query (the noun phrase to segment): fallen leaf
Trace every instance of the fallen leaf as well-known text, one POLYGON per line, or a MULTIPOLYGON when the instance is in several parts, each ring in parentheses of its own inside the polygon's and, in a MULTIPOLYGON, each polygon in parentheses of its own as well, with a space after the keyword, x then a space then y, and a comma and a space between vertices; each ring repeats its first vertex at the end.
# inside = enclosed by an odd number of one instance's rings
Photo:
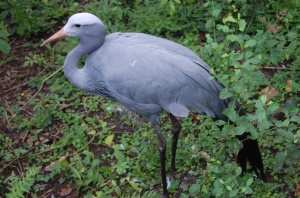
POLYGON ((44 169, 44 171, 51 172, 51 167, 58 163, 62 162, 62 161, 66 160, 66 158, 70 155, 66 155, 64 156, 63 156, 56 161, 55 162, 51 162, 50 165, 46 166, 44 169))
POLYGON ((109 185, 111 184, 111 180, 109 179, 105 182, 109 185))
POLYGON ((207 159, 211 158, 210 157, 210 156, 207 152, 201 151, 200 150, 199 155, 200 155, 206 158, 207 159))
POLYGON ((185 172, 180 172, 182 173, 178 173, 174 176, 178 179, 180 179, 182 176, 183 174, 184 176, 185 172))
POLYGON ((295 192, 295 197, 300 196, 300 183, 295 184, 297 185, 295 192))
POLYGON ((272 98, 279 94, 279 92, 274 88, 272 88, 268 93, 266 103, 269 103, 272 98))
POLYGON ((41 143, 46 143, 50 141, 48 138, 43 138, 45 137, 41 138, 40 139, 41 143))
POLYGON ((59 111, 70 106, 70 104, 58 104, 56 107, 57 110, 59 111))
POLYGON ((198 124, 199 123, 199 119, 198 121, 197 116, 193 115, 192 117, 193 121, 194 124, 198 124))
POLYGON ((269 85, 268 87, 266 87, 259 92, 259 95, 262 95, 266 93, 270 90, 270 89, 269 85))
POLYGON ((96 131, 94 130, 92 130, 87 133, 87 134, 91 135, 95 135, 96 133, 96 131))
POLYGON ((292 82, 291 80, 288 80, 286 84, 286 93, 287 93, 291 92, 292 82))
POLYGON ((105 144, 110 147, 114 145, 113 139, 114 137, 114 135, 110 135, 108 136, 107 136, 105 140, 105 144))
POLYGON ((60 196, 64 197, 65 196, 69 195, 72 191, 72 188, 62 188, 61 191, 60 196))
POLYGON ((259 95, 267 95, 266 103, 269 103, 272 98, 279 94, 279 93, 275 88, 271 88, 268 86, 266 87, 259 92, 259 95))
POLYGON ((27 144, 32 144, 33 142, 33 137, 31 137, 27 139, 27 144))

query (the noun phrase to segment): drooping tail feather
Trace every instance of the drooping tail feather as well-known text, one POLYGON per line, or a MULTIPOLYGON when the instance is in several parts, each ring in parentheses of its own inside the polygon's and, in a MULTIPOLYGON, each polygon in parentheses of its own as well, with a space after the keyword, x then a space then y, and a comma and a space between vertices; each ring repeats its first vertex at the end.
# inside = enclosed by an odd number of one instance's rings
MULTIPOLYGON (((247 161, 248 159, 250 163, 257 176, 259 176, 265 181, 266 181, 263 163, 261 155, 259 148, 258 142, 259 141, 248 138, 251 134, 248 132, 246 132, 241 135, 237 136, 238 140, 242 142, 243 146, 243 148, 239 151, 238 156, 238 162, 242 169, 242 175, 246 172, 247 168, 247 161)), ((234 96, 233 96, 224 100, 225 106, 229 106, 230 102, 234 101, 235 103, 235 109, 239 115, 239 116, 243 116, 247 114, 246 113, 241 107, 239 103, 234 96)), ((220 119, 226 122, 228 122, 228 118, 224 118, 224 116, 216 115, 216 117, 212 119, 216 121, 216 120, 220 119)), ((225 88, 222 84, 217 81, 217 85, 220 90, 220 92, 225 88)), ((234 124, 236 124, 230 121, 229 122, 229 123, 234 124)))
MULTIPOLYGON (((253 169, 257 175, 259 178, 259 176, 265 181, 266 181, 263 163, 259 147, 258 142, 255 138, 255 140, 249 138, 248 136, 252 135, 248 132, 246 132, 241 135, 237 135, 238 140, 242 142, 243 146, 243 148, 239 151, 237 159, 242 169, 242 173, 243 175, 246 171, 247 167, 247 160, 249 161, 253 169)), ((237 109, 239 116, 243 116, 247 114, 246 113, 243 109, 240 108, 238 104, 237 105, 237 109)))
MULTIPOLYGON (((236 136, 241 143, 242 141, 243 147, 239 152, 238 155, 237 160, 242 169, 242 175, 246 172, 247 168, 247 160, 249 161, 253 169, 257 175, 259 178, 259 176, 265 181, 266 181, 263 163, 259 147, 258 142, 255 138, 255 140, 249 138, 248 136, 252 135, 248 132, 246 132, 241 135, 236 136)), ((239 116, 243 116, 247 113, 242 109, 241 109, 239 104, 237 102, 236 104, 236 109, 239 115, 239 116)), ((216 120, 221 119, 223 118, 217 117, 212 120, 216 120)), ((230 121, 229 121, 230 123, 235 125, 236 124, 230 121)), ((223 120, 227 122, 229 120, 223 120)))
POLYGON ((236 137, 243 143, 243 148, 239 151, 238 156, 238 162, 242 168, 242 173, 243 175, 246 171, 247 167, 247 159, 248 159, 253 169, 257 175, 257 176, 261 176, 261 177, 264 181, 266 180, 264 172, 263 162, 262 159, 257 140, 253 140, 246 137, 251 134, 249 133, 245 133, 236 137))

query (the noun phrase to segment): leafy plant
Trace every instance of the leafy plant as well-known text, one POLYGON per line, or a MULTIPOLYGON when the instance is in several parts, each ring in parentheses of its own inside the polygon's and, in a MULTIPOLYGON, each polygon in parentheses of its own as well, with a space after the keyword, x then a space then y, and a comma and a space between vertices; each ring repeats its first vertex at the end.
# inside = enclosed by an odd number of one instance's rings
POLYGON ((10 52, 11 48, 10 44, 8 42, 8 38, 9 34, 6 27, 2 21, 0 24, 0 51, 6 54, 8 54, 10 52))
POLYGON ((11 198, 21 197, 21 198, 25 197, 24 193, 29 193, 32 187, 36 180, 35 178, 36 176, 39 172, 41 168, 39 167, 31 167, 25 172, 27 173, 20 175, 22 176, 17 176, 13 171, 10 177, 9 176, 7 183, 10 187, 8 187, 8 188, 10 192, 8 193, 6 193, 6 197, 11 198))

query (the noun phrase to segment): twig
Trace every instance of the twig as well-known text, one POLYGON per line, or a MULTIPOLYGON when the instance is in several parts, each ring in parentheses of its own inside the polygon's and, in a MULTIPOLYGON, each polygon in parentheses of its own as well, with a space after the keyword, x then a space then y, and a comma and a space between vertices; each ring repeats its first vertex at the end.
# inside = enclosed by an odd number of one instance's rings
POLYGON ((22 139, 22 142, 23 144, 26 138, 29 133, 29 130, 22 139))
POLYGON ((49 195, 48 197, 49 193, 50 193, 55 189, 49 189, 49 190, 45 192, 45 193, 40 196, 41 198, 50 197, 49 195))
POLYGON ((20 171, 19 170, 20 174, 24 172, 22 165, 21 167, 20 159, 18 159, 18 163, 20 171))
POLYGON ((264 66, 266 67, 261 67, 261 69, 265 69, 276 70, 285 70, 296 71, 300 71, 300 69, 287 68, 277 67, 272 67, 264 66))
POLYGON ((77 151, 78 153, 83 150, 90 144, 92 143, 96 136, 97 135, 99 134, 97 133, 95 133, 88 143, 84 146, 78 150, 77 151))
POLYGON ((252 24, 254 17, 254 16, 256 13, 255 11, 252 15, 252 17, 247 27, 246 31, 249 29, 251 24, 252 24))
POLYGON ((30 157, 42 154, 46 153, 55 149, 63 146, 63 144, 62 144, 55 146, 49 149, 38 153, 35 153, 33 154, 27 156, 30 157))
POLYGON ((3 94, 4 94, 11 91, 15 89, 17 89, 23 86, 24 86, 30 82, 32 81, 28 81, 20 85, 17 85, 9 89, 4 91, 3 94))

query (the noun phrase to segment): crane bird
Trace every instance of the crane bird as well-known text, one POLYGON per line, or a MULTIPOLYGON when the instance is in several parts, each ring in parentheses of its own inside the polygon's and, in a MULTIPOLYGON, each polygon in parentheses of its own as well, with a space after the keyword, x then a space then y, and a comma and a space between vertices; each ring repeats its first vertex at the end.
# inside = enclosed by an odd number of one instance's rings
MULTIPOLYGON (((178 138, 181 127, 180 123, 176 117, 187 117, 192 109, 201 114, 205 114, 216 120, 229 120, 222 112, 235 98, 233 97, 223 100, 218 97, 224 86, 215 78, 211 80, 210 67, 192 51, 177 43, 161 38, 141 33, 113 33, 106 35, 106 28, 100 19, 91 13, 77 13, 70 17, 66 25, 59 31, 42 43, 43 46, 53 41, 69 36, 78 37, 80 41, 79 45, 68 54, 64 63, 64 74, 73 86, 77 87, 88 93, 101 96, 110 100, 116 101, 133 111, 148 119, 152 124, 158 139, 158 147, 160 155, 160 161, 163 192, 163 197, 168 197, 167 176, 165 165, 166 157, 166 142, 158 125, 161 114, 163 110, 167 112, 172 124, 172 148, 170 170, 171 175, 175 175, 175 160, 178 138), (84 67, 80 69, 76 66, 83 55, 87 55, 84 67)), ((238 154, 238 162, 242 168, 242 172, 246 172, 246 162, 249 161, 254 171, 264 179, 265 178, 262 159, 257 140, 249 139, 247 132, 236 137, 243 143, 243 147, 238 154)), ((245 115, 241 109, 238 114, 245 115)), ((241 107, 236 102, 237 110, 241 107)))

